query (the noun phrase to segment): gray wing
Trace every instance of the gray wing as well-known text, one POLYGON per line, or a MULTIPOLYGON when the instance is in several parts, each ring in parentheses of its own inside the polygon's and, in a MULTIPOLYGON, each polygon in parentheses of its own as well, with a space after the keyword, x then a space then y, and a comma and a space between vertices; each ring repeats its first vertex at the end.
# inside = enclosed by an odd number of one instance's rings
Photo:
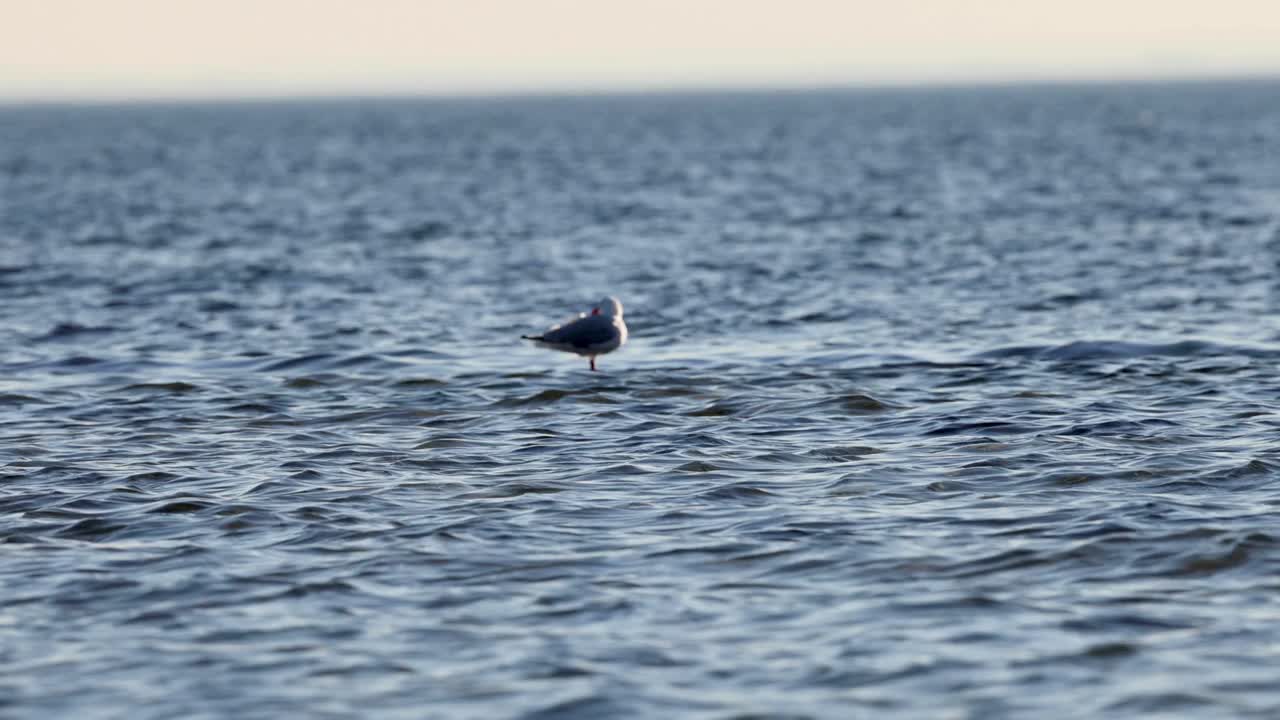
POLYGON ((615 331, 610 317, 598 315, 584 317, 561 326, 552 329, 543 334, 542 338, 544 342, 567 345, 577 348, 584 349, 609 342, 614 336, 615 331))

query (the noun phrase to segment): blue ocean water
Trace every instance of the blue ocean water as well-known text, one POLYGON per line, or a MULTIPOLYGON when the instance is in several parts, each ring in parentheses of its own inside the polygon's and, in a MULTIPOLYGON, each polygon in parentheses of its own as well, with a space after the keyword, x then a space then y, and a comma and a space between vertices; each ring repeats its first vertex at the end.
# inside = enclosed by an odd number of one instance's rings
POLYGON ((1280 83, 1263 82, 177 105, 7 107, 0 111, 0 716, 17 718, 390 717, 423 718, 1274 717, 1280 714, 1280 415, 1280 83), (584 359, 533 349, 517 337, 584 310, 606 293, 624 301, 632 340, 589 373, 584 359))

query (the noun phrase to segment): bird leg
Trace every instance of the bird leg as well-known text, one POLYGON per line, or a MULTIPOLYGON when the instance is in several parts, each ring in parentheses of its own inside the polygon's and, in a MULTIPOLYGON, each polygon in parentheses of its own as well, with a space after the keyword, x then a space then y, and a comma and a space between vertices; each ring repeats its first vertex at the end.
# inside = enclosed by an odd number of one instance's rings
POLYGON ((595 365, 595 356, 591 356, 590 359, 590 370, 592 371, 596 371, 597 369, 595 365))

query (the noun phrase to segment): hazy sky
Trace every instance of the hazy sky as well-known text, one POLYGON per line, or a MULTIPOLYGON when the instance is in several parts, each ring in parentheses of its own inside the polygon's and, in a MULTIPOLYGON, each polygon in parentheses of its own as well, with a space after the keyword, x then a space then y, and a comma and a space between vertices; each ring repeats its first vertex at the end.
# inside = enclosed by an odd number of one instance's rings
POLYGON ((0 98, 113 98, 409 92, 487 92, 513 90, 802 85, 844 83, 896 83, 1280 73, 1280 0, 788 0, 761 2, 746 0, 211 0, 0 0, 0 98))

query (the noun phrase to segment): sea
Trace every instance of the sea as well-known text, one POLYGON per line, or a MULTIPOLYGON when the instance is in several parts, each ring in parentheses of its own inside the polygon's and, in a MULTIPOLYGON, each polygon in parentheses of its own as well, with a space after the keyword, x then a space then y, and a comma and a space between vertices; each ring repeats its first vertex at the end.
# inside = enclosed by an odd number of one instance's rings
POLYGON ((0 109, 0 717, 20 719, 387 718, 497 719, 1102 718, 1280 718, 1280 79, 1238 81, 485 97, 6 106, 0 109), (631 340, 596 363, 519 339, 591 309, 606 294, 622 300, 631 340))

